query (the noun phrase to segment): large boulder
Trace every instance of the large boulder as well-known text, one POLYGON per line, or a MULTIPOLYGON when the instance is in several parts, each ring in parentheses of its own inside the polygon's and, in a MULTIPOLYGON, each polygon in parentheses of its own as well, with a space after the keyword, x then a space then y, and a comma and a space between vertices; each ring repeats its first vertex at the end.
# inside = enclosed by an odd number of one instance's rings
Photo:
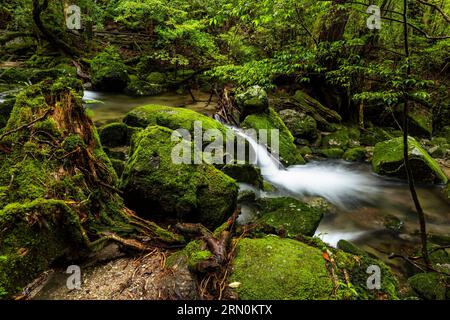
POLYGON ((444 274, 440 274, 436 272, 431 272, 429 273, 420 273, 413 276, 408 279, 408 283, 417 295, 421 298, 427 300, 450 300, 450 277, 444 274))
POLYGON ((284 239, 274 236, 267 236, 263 238, 255 239, 245 238, 237 241, 236 253, 229 281, 240 284, 236 289, 240 299, 247 300, 315 300, 342 299, 397 299, 396 285, 397 281, 387 266, 381 261, 365 256, 356 256, 337 250, 328 249, 324 251, 318 248, 326 247, 323 243, 319 246, 314 246, 290 239, 284 239), (368 290, 367 285, 367 268, 372 265, 380 266, 381 276, 381 290, 368 290), (332 272, 339 279, 343 279, 345 285, 336 286, 333 279, 332 272))
MULTIPOLYGON (((246 117, 242 124, 243 128, 259 130, 264 129, 269 131, 272 129, 279 130, 279 153, 280 159, 283 163, 288 165, 303 164, 305 163, 305 161, 294 143, 294 137, 276 112, 270 107, 266 112, 250 115, 246 117)), ((271 134, 268 131, 267 146, 270 150, 272 147, 271 134)))
POLYGON ((279 112, 280 117, 286 125, 295 138, 304 138, 312 141, 317 138, 317 124, 314 118, 310 116, 292 109, 286 109, 279 112))
MULTIPOLYGON (((406 171, 404 167, 403 148, 403 138, 401 137, 378 143, 375 147, 372 163, 373 171, 379 174, 391 176, 406 179, 406 171)), ((447 183, 448 179, 441 169, 439 165, 421 146, 414 138, 410 137, 408 141, 410 161, 413 171, 414 178, 417 182, 428 183, 447 183)))
POLYGON ((236 96, 236 101, 240 109, 241 113, 241 119, 243 119, 247 116, 251 114, 259 113, 264 112, 269 108, 269 100, 266 91, 259 86, 253 86, 243 93, 236 96))
POLYGON ((194 126, 195 122, 201 122, 203 132, 210 129, 215 129, 225 133, 227 130, 225 126, 213 119, 191 110, 187 109, 164 106, 156 105, 147 105, 135 108, 127 114, 123 120, 123 122, 129 126, 145 128, 148 126, 152 126, 157 125, 166 127, 173 130, 182 129, 186 129, 192 134, 194 134, 194 126))
POLYGON ((126 201, 129 206, 147 215, 163 215, 182 219, 186 221, 198 221, 209 227, 214 227, 219 225, 235 210, 238 188, 234 180, 212 166, 204 163, 200 164, 174 164, 172 157, 173 150, 181 143, 187 144, 189 150, 193 145, 186 141, 178 142, 171 140, 173 131, 168 128, 157 126, 150 126, 137 135, 133 140, 130 158, 125 167, 122 178, 121 186, 126 201))
POLYGON ((265 198, 259 199, 257 203, 258 213, 261 217, 256 223, 258 229, 263 229, 267 231, 272 231, 277 234, 284 234, 290 237, 295 237, 300 235, 313 236, 319 225, 323 217, 326 210, 311 206, 293 198, 285 197, 280 198, 265 198))
POLYGON ((113 48, 107 48, 106 50, 100 53, 91 60, 91 68, 92 84, 94 88, 98 90, 119 92, 125 89, 129 81, 129 77, 126 66, 123 62, 119 54, 113 48))

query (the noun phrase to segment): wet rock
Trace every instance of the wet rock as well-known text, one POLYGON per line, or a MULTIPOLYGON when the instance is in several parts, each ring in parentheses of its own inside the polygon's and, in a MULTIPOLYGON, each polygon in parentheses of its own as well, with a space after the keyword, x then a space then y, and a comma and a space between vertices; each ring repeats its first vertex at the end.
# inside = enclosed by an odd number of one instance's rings
MULTIPOLYGON (((404 168, 403 149, 403 142, 402 137, 400 137, 380 143, 378 143, 375 147, 372 165, 374 172, 385 175, 406 179, 406 173, 404 168)), ((421 146, 414 138, 409 137, 409 152, 411 165, 413 169, 414 178, 417 182, 432 183, 445 183, 449 181, 436 162, 421 146)))
POLYGON ((258 188, 262 188, 263 184, 263 179, 261 175, 261 170, 257 167, 253 165, 249 164, 227 164, 220 170, 234 179, 238 182, 246 183, 254 186, 258 188))
POLYGON ((280 117, 286 125, 294 137, 306 138, 310 141, 314 141, 317 137, 317 124, 313 117, 310 116, 292 109, 286 109, 279 112, 280 117))

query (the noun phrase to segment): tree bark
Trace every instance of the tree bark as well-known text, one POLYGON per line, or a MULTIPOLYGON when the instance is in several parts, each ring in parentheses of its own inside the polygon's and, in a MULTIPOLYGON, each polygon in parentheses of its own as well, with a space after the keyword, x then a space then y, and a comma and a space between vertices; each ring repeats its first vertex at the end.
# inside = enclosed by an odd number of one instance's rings
MULTIPOLYGON (((427 242, 427 236, 425 215, 419 200, 416 190, 412 170, 409 159, 409 148, 408 144, 409 128, 409 99, 408 95, 409 89, 407 86, 405 89, 405 95, 403 115, 404 119, 403 128, 404 160, 410 192, 417 212, 420 225, 420 230, 422 250, 422 256, 427 267, 430 267, 431 265, 428 253, 427 242)), ((404 45, 405 55, 407 62, 406 79, 408 79, 411 73, 410 53, 409 44, 408 19, 408 0, 404 0, 403 22, 404 32, 404 45)))

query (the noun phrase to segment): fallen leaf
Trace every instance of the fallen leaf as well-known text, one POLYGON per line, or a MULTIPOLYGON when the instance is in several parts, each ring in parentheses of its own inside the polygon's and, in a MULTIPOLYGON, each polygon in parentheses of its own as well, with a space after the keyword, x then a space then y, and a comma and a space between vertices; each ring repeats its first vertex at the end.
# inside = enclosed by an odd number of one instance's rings
POLYGON ((229 287, 234 289, 238 288, 241 284, 240 282, 233 282, 229 284, 229 287))

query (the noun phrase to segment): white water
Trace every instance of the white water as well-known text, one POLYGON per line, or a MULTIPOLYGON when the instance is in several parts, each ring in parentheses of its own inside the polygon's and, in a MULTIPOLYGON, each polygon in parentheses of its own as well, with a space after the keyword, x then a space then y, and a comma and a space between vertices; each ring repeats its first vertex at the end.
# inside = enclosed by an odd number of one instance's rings
POLYGON ((379 188, 377 181, 373 176, 360 172, 352 170, 344 163, 314 162, 305 165, 293 166, 285 168, 268 152, 266 147, 258 144, 254 139, 241 131, 236 132, 247 140, 255 152, 256 156, 256 164, 261 170, 263 177, 269 182, 278 188, 283 190, 295 196, 321 196, 337 206, 344 208, 350 205, 363 201, 367 202, 378 192, 379 188))

